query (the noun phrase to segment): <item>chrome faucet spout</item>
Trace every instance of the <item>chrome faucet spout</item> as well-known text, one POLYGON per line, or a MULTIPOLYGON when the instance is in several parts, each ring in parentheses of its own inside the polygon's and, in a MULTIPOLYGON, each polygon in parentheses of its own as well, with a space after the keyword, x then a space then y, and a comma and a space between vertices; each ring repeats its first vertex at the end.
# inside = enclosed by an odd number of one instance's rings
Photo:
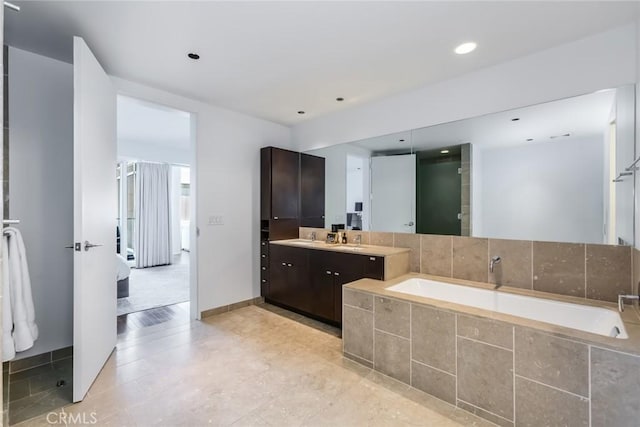
POLYGON ((636 295, 629 295, 619 294, 618 297, 618 307, 620 312, 624 312, 624 301, 627 300, 640 300, 640 296, 636 295))
POLYGON ((316 240, 316 232, 311 232, 311 240, 314 241, 316 240))
POLYGON ((496 265, 501 262, 501 257, 499 256, 493 256, 490 261, 489 268, 490 272, 493 273, 495 265, 496 265))
POLYGON ((355 241, 358 247, 359 245, 360 247, 362 240, 362 236, 363 235, 359 234, 355 236, 355 241))

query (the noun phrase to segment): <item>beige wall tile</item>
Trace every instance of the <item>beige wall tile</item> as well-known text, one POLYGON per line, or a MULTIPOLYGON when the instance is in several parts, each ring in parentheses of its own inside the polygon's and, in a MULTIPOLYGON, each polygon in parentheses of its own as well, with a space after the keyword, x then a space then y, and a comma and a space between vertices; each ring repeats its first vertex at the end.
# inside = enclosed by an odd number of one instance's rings
POLYGON ((585 297, 586 293, 585 278, 585 244, 546 242, 533 242, 533 289, 538 291, 549 292, 580 297, 585 297))
POLYGON ((637 426, 640 422, 640 358, 625 354, 592 347, 591 352, 591 366, 592 426, 596 427, 615 426, 637 426))
POLYGON ((516 419, 518 425, 527 426, 589 426, 589 399, 564 392, 539 384, 517 376, 515 382, 516 419))
POLYGON ((488 282, 488 239, 452 236, 453 252, 453 262, 452 277, 462 279, 484 282, 488 282))
POLYGON ((408 339, 403 338, 392 335, 376 330, 375 332, 374 355, 374 369, 380 372, 407 384, 410 384, 410 344, 408 339))
POLYGON ((513 420, 513 355, 512 351, 507 350, 462 338, 457 338, 457 376, 458 398, 487 411, 491 412, 509 420, 513 420))
POLYGON ((369 232, 365 231, 358 230, 354 231, 353 230, 349 230, 345 233, 347 233, 347 237, 348 243, 352 243, 355 244, 356 242, 356 238, 359 234, 361 237, 361 243, 364 244, 370 244, 370 239, 369 232))
POLYGON ((344 351, 373 362, 373 313, 344 305, 343 310, 343 328, 342 332, 344 351))
POLYGON ((513 349, 513 326, 509 324, 485 318, 471 317, 470 316, 458 315, 457 322, 457 335, 499 346, 509 349, 513 349))
POLYGON ((410 255, 408 252, 384 256, 384 279, 388 280, 410 272, 410 255))
POLYGON ((349 305, 373 312, 373 295, 362 292, 357 291, 343 287, 343 304, 349 305))
POLYGON ((586 248, 586 258, 587 298, 617 302, 617 296, 620 294, 629 294, 631 291, 632 277, 632 270, 631 266, 632 258, 632 248, 627 246, 597 245, 588 244, 586 248))
POLYGON ((461 400, 458 400, 457 405, 460 408, 471 413, 490 421, 496 425, 503 427, 513 427, 515 422, 507 420, 492 413, 487 411, 482 410, 482 409, 469 404, 461 400))
POLYGON ((380 232, 371 231, 369 234, 370 245, 384 246, 393 247, 393 233, 387 232, 380 232))
POLYGON ((587 397, 589 396, 588 371, 588 349, 587 345, 544 334, 527 328, 515 327, 515 374, 567 391, 587 397))
POLYGON ((410 304, 402 301, 376 296, 374 299, 374 322, 375 328, 389 333, 401 336, 408 339, 410 335, 410 304))
POLYGON ((409 263, 411 272, 420 272, 420 235, 412 233, 394 233, 394 247, 406 248, 410 249, 409 263))
POLYGON ((501 256, 501 262, 494 267, 494 273, 489 273, 489 282, 501 285, 526 289, 532 289, 533 285, 532 280, 532 249, 533 243, 529 241, 515 240, 489 239, 489 258, 496 256, 501 256))
POLYGON ((419 305, 412 304, 411 319, 412 358, 422 363, 453 374, 456 374, 455 355, 455 314, 419 305))
POLYGON ((447 277, 451 277, 452 273, 452 236, 428 235, 421 235, 421 273, 447 277))
POLYGON ((412 360, 411 377, 411 385, 416 388, 452 404, 456 405, 456 378, 454 375, 438 370, 432 368, 426 365, 413 361, 412 360))

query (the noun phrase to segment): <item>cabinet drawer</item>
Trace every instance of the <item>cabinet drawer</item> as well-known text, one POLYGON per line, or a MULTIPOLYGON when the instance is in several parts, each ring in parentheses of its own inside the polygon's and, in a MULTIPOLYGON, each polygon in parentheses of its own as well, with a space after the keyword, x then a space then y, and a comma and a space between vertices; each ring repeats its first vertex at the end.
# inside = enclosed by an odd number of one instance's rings
POLYGON ((384 280, 384 257, 376 256, 364 256, 364 277, 379 280, 384 280))

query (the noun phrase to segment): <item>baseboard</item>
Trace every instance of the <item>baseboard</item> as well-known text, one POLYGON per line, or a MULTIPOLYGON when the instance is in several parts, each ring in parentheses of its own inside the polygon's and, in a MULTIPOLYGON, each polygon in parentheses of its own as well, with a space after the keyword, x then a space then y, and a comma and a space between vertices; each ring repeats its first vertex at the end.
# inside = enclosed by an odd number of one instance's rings
POLYGON ((207 310, 201 312, 201 319, 202 319, 223 313, 229 312, 234 310, 252 305, 256 305, 264 302, 264 297, 257 297, 248 300, 242 301, 228 305, 223 306, 207 310))

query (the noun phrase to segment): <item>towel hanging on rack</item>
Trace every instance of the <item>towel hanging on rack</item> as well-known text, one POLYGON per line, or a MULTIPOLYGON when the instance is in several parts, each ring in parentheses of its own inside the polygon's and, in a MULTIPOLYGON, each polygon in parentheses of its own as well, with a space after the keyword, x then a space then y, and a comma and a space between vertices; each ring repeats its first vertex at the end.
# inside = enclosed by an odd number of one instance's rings
POLYGON ((3 304, 3 362, 15 357, 15 352, 24 351, 32 347, 38 336, 38 328, 35 322, 35 312, 32 295, 30 279, 24 243, 20 231, 13 227, 5 227, 3 231, 2 249, 3 253, 3 289, 4 293, 3 304))

